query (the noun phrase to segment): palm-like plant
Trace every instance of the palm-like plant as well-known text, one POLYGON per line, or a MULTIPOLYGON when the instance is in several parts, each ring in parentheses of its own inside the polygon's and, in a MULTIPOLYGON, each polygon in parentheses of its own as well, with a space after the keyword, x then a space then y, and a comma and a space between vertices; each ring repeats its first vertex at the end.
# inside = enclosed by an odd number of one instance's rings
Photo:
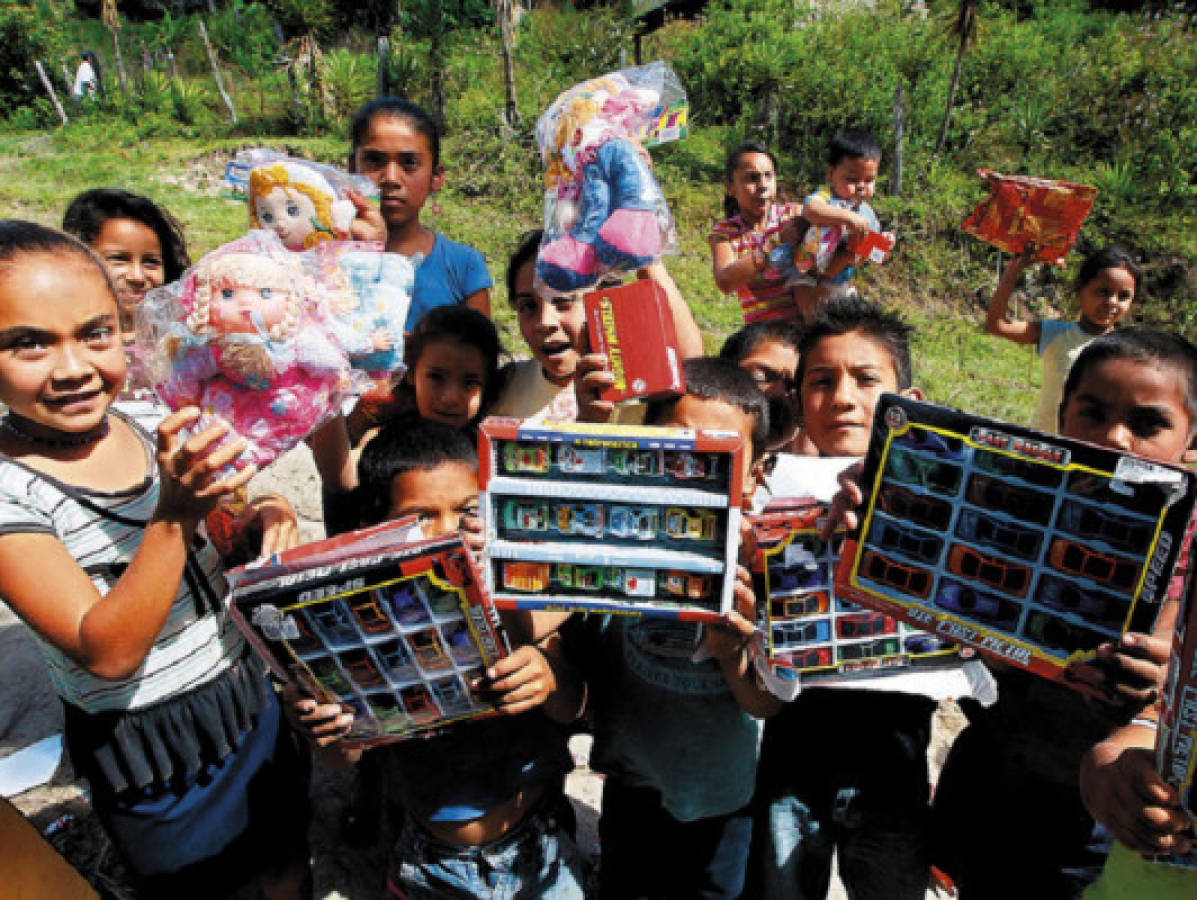
POLYGON ((963 59, 967 51, 976 41, 977 22, 976 17, 977 0, 960 0, 955 20, 949 30, 949 36, 956 40, 956 53, 954 69, 945 105, 944 117, 935 148, 935 154, 940 153, 945 145, 950 124, 952 110, 961 78, 963 59))

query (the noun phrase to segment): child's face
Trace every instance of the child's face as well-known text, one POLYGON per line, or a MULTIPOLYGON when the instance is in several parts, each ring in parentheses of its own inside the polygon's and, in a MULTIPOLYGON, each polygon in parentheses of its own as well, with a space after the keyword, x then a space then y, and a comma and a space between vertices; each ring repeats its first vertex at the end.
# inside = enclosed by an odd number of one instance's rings
POLYGON ((547 296, 539 294, 534 290, 534 265, 530 260, 519 271, 515 280, 516 295, 512 300, 521 333, 535 359, 539 362, 547 378, 559 385, 567 385, 574 376, 579 356, 587 352, 588 345, 582 292, 547 296))
POLYGON ((827 180, 835 196, 850 203, 854 207, 871 199, 874 195, 880 160, 875 158, 861 157, 846 157, 834 166, 829 166, 827 180))
POLYGON ((1186 407, 1184 380, 1174 366, 1123 358, 1106 359, 1089 368, 1062 405, 1060 413, 1061 433, 1066 436, 1168 462, 1180 462, 1185 451, 1192 446, 1195 423, 1186 407))
POLYGON ((431 342, 425 346, 410 375, 415 392, 418 410, 421 417, 446 424, 455 428, 463 428, 477 416, 480 409, 487 375, 485 358, 478 348, 450 340, 431 342))
POLYGON ((391 504, 387 514, 387 519, 395 519, 408 515, 418 515, 426 538, 440 536, 458 530, 462 516, 476 514, 479 490, 476 469, 462 462, 446 462, 432 468, 410 470, 397 476, 391 485, 391 504))
POLYGON ((1111 329, 1128 314, 1135 294, 1135 279, 1125 268, 1104 268, 1079 290, 1078 299, 1082 321, 1101 330, 1111 329))
POLYGON ((16 414, 51 431, 62 433, 85 433, 97 427, 124 384, 126 369, 115 298, 95 265, 75 255, 37 253, 19 256, 0 277, 0 400, 16 414))
POLYGON ((418 221, 420 212, 430 194, 441 188, 444 178, 443 167, 434 163, 428 137, 416 130, 403 116, 375 115, 370 122, 363 140, 356 149, 353 158, 353 170, 370 178, 380 189, 380 211, 388 226, 392 229, 418 221))
POLYGON ((756 454, 752 439, 753 429, 753 420, 751 415, 738 407, 718 399, 697 397, 687 393, 677 400, 672 409, 662 420, 652 424, 664 427, 719 430, 739 432, 745 439, 744 451, 748 462, 745 467, 745 481, 743 485, 743 497, 750 497, 755 489, 755 466, 750 463, 756 454))
POLYGON ((283 288, 257 287, 226 282, 213 284, 209 316, 212 327, 223 334, 254 334, 258 330, 254 320, 254 313, 259 314, 261 327, 267 331, 282 322, 286 314, 289 293, 283 288))
POLYGON ((793 397, 796 392, 796 386, 794 380, 799 358, 795 348, 779 341, 767 340, 759 344, 745 357, 739 363, 739 367, 750 375, 764 394, 772 401, 793 397))
POLYGON ((876 401, 883 392, 896 392, 898 388, 897 374, 889 351, 884 346, 857 331, 828 337, 818 341, 808 354, 801 391, 801 412, 805 432, 822 456, 863 456, 868 446, 876 401))
POLYGON ((754 222, 763 218, 766 214, 770 204, 776 196, 776 175, 773 164, 767 154, 750 152, 741 155, 730 182, 725 186, 726 193, 735 200, 742 217, 754 222))
POLYGON ((302 192, 277 186, 267 194, 254 198, 256 216, 263 227, 273 230, 289 250, 303 250, 305 238, 315 230, 314 222, 318 219, 312 199, 302 192))
POLYGON ((162 247, 155 231, 140 221, 124 218, 110 218, 103 223, 92 245, 115 283, 123 326, 131 327, 135 310, 147 291, 164 284, 165 274, 162 247))

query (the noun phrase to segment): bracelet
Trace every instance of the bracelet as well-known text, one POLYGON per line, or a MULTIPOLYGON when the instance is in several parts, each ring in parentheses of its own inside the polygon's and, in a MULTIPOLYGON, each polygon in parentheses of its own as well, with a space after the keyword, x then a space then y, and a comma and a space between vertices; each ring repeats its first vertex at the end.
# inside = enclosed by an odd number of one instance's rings
POLYGON ((1140 716, 1132 719, 1129 724, 1132 725, 1148 728, 1154 731, 1158 731, 1159 725, 1159 721, 1140 716))
POLYGON ((752 257, 755 271, 759 273, 765 269, 768 263, 768 255, 759 247, 754 249, 752 257))

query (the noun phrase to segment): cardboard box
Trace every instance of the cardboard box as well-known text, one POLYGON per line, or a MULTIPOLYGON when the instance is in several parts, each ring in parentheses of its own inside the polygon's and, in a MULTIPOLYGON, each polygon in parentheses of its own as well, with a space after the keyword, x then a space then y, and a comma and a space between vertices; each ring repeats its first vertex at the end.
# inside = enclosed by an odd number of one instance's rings
POLYGON ((1056 264, 1062 264, 1096 198, 1096 188, 1080 184, 1023 176, 1008 176, 983 169, 977 171, 989 183, 990 193, 961 224, 963 230, 1011 254, 1032 252, 1036 260, 1056 264))
POLYGON ((652 279, 641 279, 618 287, 600 289, 587 294, 583 297, 591 351, 606 354, 615 382, 612 388, 601 393, 600 400, 618 402, 634 398, 650 399, 680 395, 686 390, 673 319, 664 290, 652 279))
POLYGON ((738 433, 640 427, 525 422, 490 417, 480 427, 480 479, 486 537, 485 584, 497 608, 575 610, 663 616, 699 621, 716 621, 731 607, 739 545, 740 499, 745 467, 743 440, 738 433))
MULTIPOLYGON (((1174 634, 1168 678, 1161 698, 1162 710, 1156 746, 1157 769, 1168 783, 1176 788, 1183 807, 1197 820, 1197 604, 1193 595, 1197 581, 1191 579, 1174 634)), ((1158 863, 1197 869, 1197 848, 1184 855, 1174 853, 1156 857, 1158 863)))
POLYGON ((753 566, 758 598, 758 637, 752 645, 754 663, 766 686, 782 699, 793 699, 800 684, 834 684, 856 679, 937 666, 955 665, 960 655, 958 646, 947 638, 921 631, 891 616, 856 605, 837 596, 833 579, 845 533, 837 530, 829 542, 819 535, 829 508, 823 503, 795 501, 788 510, 777 508, 750 517, 757 545, 753 566))
POLYGON ((469 556, 458 535, 397 546, 387 538, 411 534, 407 521, 358 532, 358 541, 341 537, 296 548, 286 562, 269 567, 275 574, 264 578, 259 571, 234 570, 231 609, 234 621, 279 678, 296 683, 323 702, 345 703, 356 711, 356 719, 346 745, 371 746, 400 740, 495 711, 492 705, 470 691, 470 684, 509 649, 496 613, 481 588, 469 556))
POLYGON ((1165 597, 1194 503, 1194 476, 1185 470, 1077 441, 887 394, 879 401, 861 483, 866 499, 858 527, 846 540, 835 584, 839 596, 957 641, 1039 675, 1085 689, 1071 664, 1092 658, 1097 647, 1128 631, 1149 632, 1165 597))
POLYGON ((880 232, 871 231, 864 235, 853 235, 847 242, 846 247, 848 251, 863 259, 875 264, 882 264, 885 260, 887 255, 893 248, 895 241, 892 235, 880 232))

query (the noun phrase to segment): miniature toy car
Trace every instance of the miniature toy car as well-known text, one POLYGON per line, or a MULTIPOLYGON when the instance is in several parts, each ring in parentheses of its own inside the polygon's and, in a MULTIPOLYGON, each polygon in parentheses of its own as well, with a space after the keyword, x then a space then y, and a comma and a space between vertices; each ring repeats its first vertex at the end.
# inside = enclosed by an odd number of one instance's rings
POLYGON ((867 543, 888 551, 895 551, 904 556, 919 562, 933 565, 937 562, 942 550, 942 543, 940 539, 910 527, 901 525, 892 520, 874 519, 867 538, 867 543))
POLYGON ((903 446, 933 454, 938 458, 959 461, 964 460, 964 451, 963 442, 957 437, 945 436, 926 428, 912 427, 899 439, 903 446))
POLYGON ((428 690, 422 685, 411 685, 400 690, 400 698, 409 719, 416 724, 424 724, 439 718, 440 714, 428 690))
POLYGON ((546 530, 549 526, 549 505, 546 501, 524 500, 507 500, 503 505, 503 524, 505 528, 516 530, 531 531, 537 531, 546 530))
POLYGON ((695 509, 689 510, 678 507, 669 507, 665 514, 665 531, 668 536, 676 540, 711 541, 715 539, 717 517, 715 513, 706 509, 695 509))
POLYGON ((991 547, 1033 562, 1038 558, 1042 537, 1041 531, 996 519, 992 516, 970 509, 963 509, 959 514, 956 525, 956 533, 960 538, 991 547))
POLYGON ((444 636, 453 660, 458 666, 465 667, 475 664, 480 660, 481 656, 471 637, 469 629, 465 622, 461 621, 445 627, 444 636))
POLYGON ((791 618, 799 616, 828 613, 830 604, 828 594, 821 592, 799 596, 777 597, 770 599, 770 614, 773 619, 780 619, 791 618))
POLYGON ((549 449, 544 444, 521 444, 514 442, 507 442, 504 448, 503 459, 504 468, 507 472, 518 473, 547 473, 550 469, 549 449))
POLYGON ((935 601, 937 606, 1007 631, 1012 631, 1017 625, 1020 610, 1014 603, 977 590, 964 584, 947 579, 942 579, 935 601))
POLYGON ((340 656, 341 664, 356 684, 363 688, 368 688, 378 686, 384 683, 384 677, 378 670, 368 652, 362 649, 343 652, 340 656))
POLYGON ((879 502, 882 510, 893 518, 902 519, 935 531, 946 531, 949 525, 952 513, 952 507, 947 501, 927 495, 921 495, 900 486, 889 485, 883 488, 879 495, 879 502))
POLYGON ((932 577, 929 571, 892 560, 874 551, 866 550, 861 558, 860 574, 864 577, 902 592, 926 599, 930 593, 932 577))
POLYGON ((407 641, 419 666, 426 671, 432 671, 451 667, 451 663, 434 628, 408 635, 407 641))
POLYGON ((1017 458, 1003 453, 985 450, 977 450, 974 454, 973 461, 974 467, 984 472, 1004 478, 1014 477, 1038 486, 1053 489, 1060 484, 1061 473, 1052 467, 1017 458))
POLYGON ((775 647, 784 647, 815 642, 822 642, 830 640, 830 628, 827 620, 817 620, 813 621, 796 621, 774 622, 772 628, 772 642, 775 647))
POLYGON ((770 586, 772 592, 820 589, 830 587, 830 574, 824 566, 814 566, 800 565, 795 567, 770 567, 770 586))
POLYGON ((776 653, 779 657, 797 668, 810 668, 831 666, 832 662, 832 650, 826 646, 818 648, 798 648, 781 650, 776 653))
POLYGON ((307 613, 314 627, 324 636, 326 641, 332 644, 356 643, 359 639, 357 633, 353 627, 351 618, 340 601, 333 601, 326 604, 308 608, 307 613))
POLYGON ((1097 539, 1121 551, 1145 555, 1151 544, 1155 524, 1114 513, 1102 508, 1075 502, 1065 502, 1062 507, 1057 522, 1058 526, 1088 540, 1097 539))
POLYGON ((837 648, 839 659, 843 661, 852 660, 860 660, 872 657, 878 657, 897 654, 901 652, 900 640, 896 637, 891 637, 856 643, 841 645, 837 648))
POLYGON ((613 471, 623 476, 656 476, 662 473, 661 451, 653 450, 642 450, 617 448, 609 451, 608 461, 613 471))
POLYGON ((427 603, 435 617, 457 616, 461 614, 461 599, 459 593, 455 591, 441 589, 428 580, 421 580, 424 587, 423 593, 427 603))
POLYGON ((1116 489, 1110 479, 1104 476, 1082 471, 1069 472, 1067 491, 1101 506, 1130 509, 1153 517, 1162 506, 1167 504, 1166 488, 1158 484, 1140 482, 1131 484, 1124 481, 1116 483, 1116 489))
POLYGON ((662 591, 673 596, 684 597, 691 599, 705 599, 710 593, 712 581, 709 575, 673 570, 662 573, 661 578, 662 591))
POLYGON ((895 445, 890 448, 885 471, 887 476, 894 480, 910 485, 919 487, 946 496, 954 496, 958 493, 963 473, 960 467, 924 457, 895 445))
POLYGON ((372 713, 384 731, 402 731, 410 727, 412 723, 394 697, 389 693, 367 694, 366 699, 372 713))
POLYGON ((566 535, 580 535, 594 537, 601 536, 603 528, 603 508, 601 504, 593 503, 565 502, 557 504, 554 511, 557 532, 566 535))
POLYGON ((608 532, 610 536, 624 539, 653 540, 658 536, 659 513, 656 508, 641 506, 620 506, 611 506, 609 513, 608 532))
POLYGON ((1051 576, 1041 576, 1034 601, 1066 613, 1074 613, 1106 627, 1117 628, 1122 622, 1128 613, 1128 601, 1091 590, 1083 590, 1074 584, 1051 576))
POLYGON ((656 574, 652 569, 630 568, 613 568, 609 570, 610 584, 614 587, 621 590, 628 596, 651 597, 656 595, 656 574))
POLYGON ((1109 640, 1107 635, 1069 623, 1045 613, 1033 612, 1028 615, 1024 630, 1025 635, 1043 646, 1066 654, 1092 650, 1109 640))
POLYGON ((556 464, 562 472, 573 474, 583 473, 590 474, 600 474, 604 472, 604 451, 600 448, 581 448, 570 445, 562 445, 557 448, 556 464))
POLYGON ((320 641, 313 633, 303 614, 298 610, 291 616, 299 633, 298 637, 288 639, 288 643, 293 652, 300 654, 313 653, 323 648, 320 641))
POLYGON ((348 694, 351 690, 351 686, 334 661, 328 657, 322 657, 309 662, 309 666, 315 679, 324 687, 338 694, 348 694))
POLYGON ((707 455, 699 455, 685 451, 671 451, 665 453, 665 471, 675 478, 683 480, 698 479, 707 479, 715 476, 715 470, 713 464, 717 460, 707 455))
POLYGON ((435 701, 444 715, 450 715, 468 710, 471 706, 469 693, 458 679, 454 677, 429 682, 429 687, 435 701))
POLYGON ((947 569, 955 574, 980 581, 1005 592, 1021 597, 1025 596, 1030 584, 1031 570, 1024 566, 1013 563, 998 557, 989 556, 965 545, 954 544, 948 555, 947 569))
POLYGON ((502 579, 503 587, 507 589, 528 592, 539 592, 544 590, 549 586, 551 568, 549 563, 504 561, 502 565, 503 575, 502 579))
POLYGON ((894 619, 878 613, 865 614, 841 617, 836 622, 836 628, 837 636, 841 638, 854 638, 867 637, 896 631, 896 623, 894 619))
POLYGON ((1052 496, 1037 491, 1015 486, 975 472, 969 480, 966 496, 970 503, 1005 513, 1014 518, 1023 519, 1045 525, 1050 519, 1054 503, 1052 496))
POLYGON ((410 655, 401 641, 396 640, 381 644, 373 649, 383 671, 394 681, 404 681, 413 680, 418 677, 418 673, 410 655))
POLYGON ((368 595, 363 599, 356 599, 349 607, 351 612, 362 631, 371 634, 388 633, 391 629, 391 622, 377 600, 372 595, 368 595))
POLYGON ((920 633, 907 636, 903 641, 903 647, 906 652, 912 655, 925 655, 955 649, 955 644, 949 639, 939 635, 928 633, 920 633))
POLYGON ((1065 538, 1058 538, 1052 541, 1049 553, 1049 564, 1060 571, 1074 575, 1086 577, 1096 582, 1123 590, 1131 590, 1136 583, 1141 567, 1139 562, 1096 551, 1065 538))
POLYGON ((413 583, 409 581, 400 583, 389 588, 389 602, 395 619, 401 626, 409 626, 423 624, 431 620, 428 612, 417 593, 413 583))
POLYGON ((601 590, 607 582, 605 575, 604 567, 589 565, 557 564, 555 568, 554 579, 562 588, 595 592, 601 590))

